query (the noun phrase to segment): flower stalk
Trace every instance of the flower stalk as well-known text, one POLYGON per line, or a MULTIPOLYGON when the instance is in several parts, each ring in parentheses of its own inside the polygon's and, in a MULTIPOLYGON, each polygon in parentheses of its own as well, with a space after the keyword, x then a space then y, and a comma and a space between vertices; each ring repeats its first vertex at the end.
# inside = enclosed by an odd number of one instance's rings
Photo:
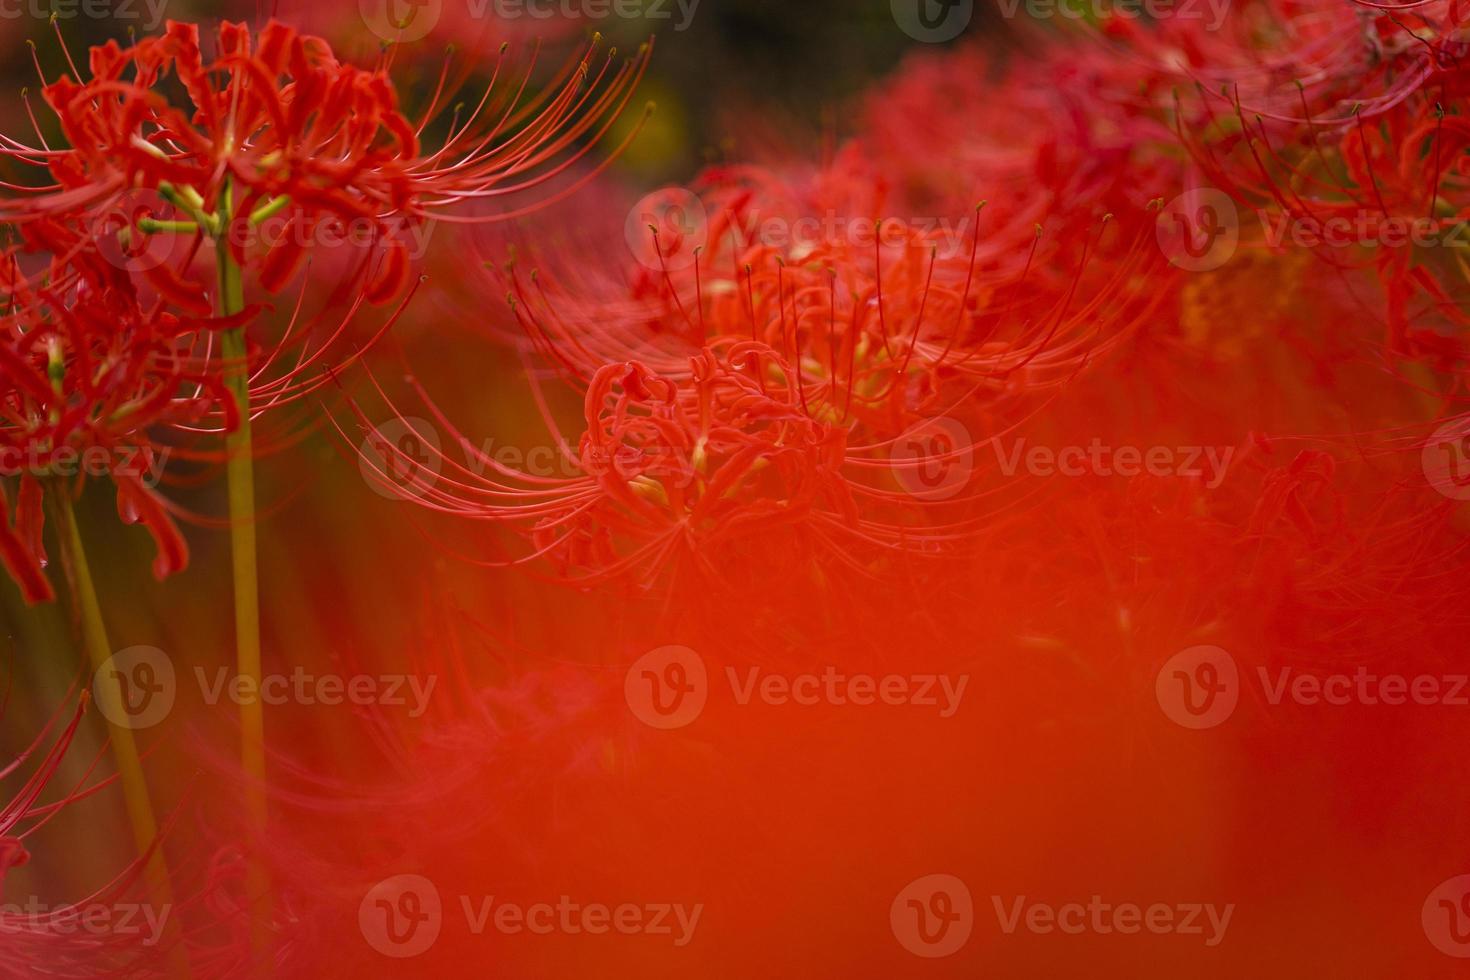
MULTIPOLYGON (((222 338, 225 383, 235 401, 239 418, 238 427, 227 436, 227 488, 229 505, 237 674, 258 688, 262 676, 257 540, 255 530, 255 497, 248 350, 244 326, 227 331, 222 338)), ((255 833, 263 834, 267 821, 263 707, 259 701, 246 699, 240 706, 242 768, 247 777, 246 814, 255 833)), ((244 310, 242 271, 230 251, 226 237, 217 231, 215 237, 217 264, 217 314, 225 318, 244 310)), ((252 948, 259 952, 266 947, 269 887, 263 867, 253 861, 248 869, 247 888, 252 901, 251 920, 252 948)), ((219 208, 211 223, 218 231, 230 227, 233 204, 231 186, 227 183, 221 193, 219 208)))
MULTIPOLYGON (((143 862, 143 876, 150 900, 158 908, 175 909, 170 877, 142 762, 132 730, 113 720, 125 716, 125 694, 120 678, 103 670, 113 654, 68 486, 60 479, 51 484, 51 496, 60 542, 70 570, 74 604, 81 623, 83 646, 96 678, 92 691, 106 709, 102 712, 107 723, 112 750, 137 853, 143 862)), ((182 946, 175 946, 170 955, 173 976, 189 976, 187 958, 182 946)))

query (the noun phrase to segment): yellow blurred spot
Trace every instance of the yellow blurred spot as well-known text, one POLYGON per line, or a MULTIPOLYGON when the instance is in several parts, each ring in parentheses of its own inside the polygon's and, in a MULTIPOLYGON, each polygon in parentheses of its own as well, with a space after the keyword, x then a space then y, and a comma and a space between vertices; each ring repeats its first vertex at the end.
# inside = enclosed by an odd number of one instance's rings
POLYGON ((683 101, 672 90, 646 82, 638 94, 648 100, 649 104, 657 103, 657 112, 626 112, 618 121, 608 139, 614 145, 621 143, 636 126, 643 124, 639 135, 620 160, 621 169, 632 173, 646 175, 659 175, 679 166, 687 156, 689 148, 688 118, 683 101))

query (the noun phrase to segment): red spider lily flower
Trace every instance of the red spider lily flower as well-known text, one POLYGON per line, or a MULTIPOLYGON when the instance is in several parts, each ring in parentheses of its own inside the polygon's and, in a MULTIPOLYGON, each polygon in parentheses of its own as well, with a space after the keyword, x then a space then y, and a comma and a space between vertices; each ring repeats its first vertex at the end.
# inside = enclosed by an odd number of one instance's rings
MULTIPOLYGON (((401 112, 389 76, 391 52, 372 71, 341 63, 323 41, 273 21, 254 35, 242 25, 223 24, 208 55, 195 26, 177 23, 125 50, 109 43, 90 51, 90 79, 63 77, 44 88, 69 146, 36 145, 0 139, 0 153, 52 181, 35 186, 10 186, 0 217, 17 225, 30 246, 48 250, 64 264, 96 252, 145 282, 147 291, 188 315, 237 314, 244 308, 245 277, 274 295, 299 278, 301 294, 284 326, 253 317, 249 329, 201 339, 191 355, 247 392, 241 407, 252 421, 293 407, 305 415, 308 397, 370 348, 398 319, 419 280, 413 269, 434 223, 496 221, 537 205, 510 212, 501 201, 520 203, 526 191, 566 196, 599 171, 564 180, 623 113, 652 52, 647 44, 631 61, 597 60, 598 40, 545 93, 526 99, 527 80, 501 85, 511 66, 503 48, 490 84, 469 109, 447 110, 464 69, 447 60, 428 104, 416 120, 401 112), (306 314, 308 261, 335 284, 323 313, 306 314), (368 304, 396 304, 380 324, 365 331, 356 328, 368 304), (429 126, 447 125, 447 137, 430 149, 421 144, 429 126)), ((234 428, 222 409, 177 427, 214 436, 234 428)), ((252 452, 269 450, 269 436, 252 441, 252 452)))
POLYGON ((1174 99, 1175 140, 1189 150, 1201 179, 1261 214, 1263 227, 1246 242, 1251 248, 1310 248, 1334 271, 1377 266, 1388 350, 1450 362, 1460 355, 1449 337, 1463 322, 1463 273, 1450 248, 1435 247, 1455 233, 1470 205, 1463 200, 1464 183, 1456 164, 1468 142, 1457 100, 1467 88, 1462 60, 1470 48, 1465 31, 1470 14, 1458 4, 1434 2, 1397 8, 1359 2, 1355 17, 1339 16, 1339 5, 1258 3, 1231 17, 1226 31, 1213 33, 1173 25, 1117 27, 1116 35, 1144 60, 1132 63, 1153 92, 1167 85, 1198 88, 1198 95, 1174 99))
POLYGON ((35 840, 60 813, 104 791, 113 782, 108 778, 93 779, 102 757, 93 758, 79 781, 57 799, 46 799, 82 722, 91 697, 85 691, 76 710, 47 724, 27 748, 0 769, 0 780, 23 779, 10 795, 0 794, 0 931, 7 952, 0 960, 0 977, 17 980, 52 973, 66 976, 177 977, 184 957, 205 976, 230 976, 248 957, 243 911, 230 903, 231 867, 217 858, 199 882, 167 904, 155 903, 144 886, 144 869, 151 852, 80 900, 53 903, 44 895, 23 895, 6 888, 7 872, 29 864, 32 852, 43 849, 35 840), (179 927, 184 918, 201 928, 187 933, 179 927), (67 722, 60 732, 53 731, 63 719, 67 722))
POLYGON ((216 416, 231 430, 238 421, 228 389, 194 352, 207 344, 201 337, 240 325, 253 311, 228 319, 185 317, 165 310, 160 303, 145 304, 127 274, 98 262, 87 268, 55 266, 41 285, 22 278, 18 256, 5 255, 0 283, 4 313, 0 321, 0 478, 19 480, 12 518, 8 493, 0 486, 0 556, 30 602, 49 600, 54 595, 44 573, 42 487, 49 483, 63 493, 85 476, 108 477, 116 486, 119 515, 127 522, 145 525, 158 546, 153 572, 162 579, 187 565, 188 549, 156 487, 169 456, 189 450, 164 441, 168 428, 184 429, 216 416))
MULTIPOLYGON (((80 704, 63 730, 40 758, 38 765, 12 797, 0 809, 0 888, 4 885, 6 871, 27 864, 30 856, 24 841, 42 826, 66 803, 43 805, 40 801, 50 781, 54 778, 83 718, 89 697, 84 693, 80 704)), ((43 746, 50 734, 49 724, 25 751, 7 765, 0 768, 0 780, 7 780, 21 771, 23 767, 43 746)))
POLYGON ((1465 182, 1453 163, 1470 147, 1470 134, 1459 112, 1447 113, 1434 90, 1425 90, 1370 121, 1360 117, 1349 127, 1323 128, 1307 125, 1286 133, 1257 121, 1247 123, 1243 108, 1235 109, 1240 128, 1251 134, 1247 147, 1197 145, 1203 165, 1213 181, 1266 216, 1256 244, 1273 249, 1298 248, 1312 250, 1329 268, 1340 270, 1375 267, 1382 285, 1386 348, 1398 354, 1442 356, 1448 335, 1463 326, 1464 275, 1453 248, 1470 208, 1465 182))
POLYGON ((164 34, 124 49, 111 42, 90 51, 90 79, 63 77, 43 89, 47 104, 58 118, 70 147, 34 146, 6 137, 0 151, 15 162, 34 166, 49 183, 33 187, 8 186, 15 196, 0 206, 0 218, 20 223, 61 215, 93 215, 113 209, 126 194, 157 193, 174 210, 129 208, 132 229, 141 234, 204 235, 227 244, 236 263, 257 257, 262 287, 274 292, 292 277, 334 223, 362 227, 379 252, 362 289, 369 301, 385 302, 401 292, 410 280, 409 228, 426 221, 493 220, 501 215, 449 215, 456 205, 487 204, 547 185, 583 157, 621 114, 646 65, 651 46, 615 69, 612 54, 596 67, 596 43, 550 92, 523 103, 524 81, 506 96, 499 83, 508 56, 503 48, 491 84, 466 115, 456 108, 441 145, 424 148, 421 135, 443 112, 454 86, 448 61, 422 117, 412 121, 401 111, 388 73, 391 55, 372 71, 340 63, 325 42, 273 21, 254 35, 241 23, 220 26, 211 57, 202 50, 197 26, 170 21, 164 34), (261 224, 275 218, 282 231, 261 250, 261 224), (182 105, 170 96, 176 90, 188 96, 182 105))
POLYGON ((525 261, 486 266, 490 282, 507 288, 528 349, 580 384, 608 361, 639 360, 663 375, 687 378, 692 357, 704 347, 745 339, 767 344, 798 372, 800 399, 817 416, 862 419, 876 435, 891 438, 913 424, 961 405, 1061 386, 1143 324, 1170 294, 1170 278, 1154 241, 1152 209, 1136 208, 1125 222, 1111 216, 1028 230, 1025 245, 1016 248, 1007 230, 992 238, 985 208, 972 208, 961 219, 871 219, 867 210, 881 199, 872 175, 838 167, 802 187, 760 170, 710 172, 700 195, 679 191, 680 207, 698 213, 687 235, 666 223, 630 232, 640 252, 621 263, 588 257, 579 249, 536 250, 535 261, 547 263, 527 273, 525 261))
POLYGON ((0 960, 0 977, 21 979, 52 971, 70 975, 163 975, 163 949, 145 929, 77 928, 84 909, 116 909, 123 903, 139 901, 135 889, 142 871, 139 862, 82 901, 53 905, 5 891, 7 872, 30 862, 30 840, 66 807, 97 793, 107 782, 75 786, 57 801, 44 801, 47 789, 54 780, 82 722, 89 699, 85 693, 63 728, 53 736, 54 720, 10 763, 0 767, 0 781, 23 775, 23 781, 0 806, 0 895, 5 901, 0 913, 0 932, 7 952, 0 960), (23 772, 34 757, 37 761, 32 771, 23 772))
MULTIPOLYGON (((1003 63, 980 46, 915 59, 869 102, 866 139, 883 168, 906 193, 952 201, 983 180, 1013 193, 985 192, 996 209, 1070 208, 1088 200, 1119 211, 1117 200, 1142 193, 1169 199, 1186 186, 1212 185, 1251 207, 1312 230, 1344 223, 1363 238, 1391 237, 1410 224, 1441 234, 1458 223, 1452 163, 1462 148, 1451 98, 1460 90, 1467 13, 1460 4, 1436 1, 1399 7, 1363 2, 1346 12, 1336 0, 1256 0, 1219 11, 1220 21, 1184 15, 1149 20, 1106 15, 1081 36, 1047 41, 1033 57, 1003 63), (1179 144, 1189 149, 1192 160, 1180 160, 1179 144)), ((1332 265, 1379 265, 1390 349, 1455 357, 1448 340, 1462 298, 1459 267, 1411 247, 1321 251, 1332 265)), ((1262 247, 1245 228, 1246 248, 1262 247)))
MULTIPOLYGON (((851 445, 853 427, 803 397, 807 386, 780 352, 758 341, 734 340, 703 350, 678 377, 664 376, 638 361, 606 365, 593 375, 584 399, 585 430, 575 451, 564 442, 549 414, 546 421, 561 454, 564 477, 515 469, 476 449, 462 434, 453 438, 464 459, 434 449, 427 460, 415 457, 353 405, 369 436, 362 446, 365 472, 386 491, 441 513, 521 527, 533 551, 514 564, 549 558, 565 579, 584 584, 622 578, 648 587, 670 579, 681 584, 771 580, 776 567, 809 577, 812 563, 861 570, 886 556, 956 547, 970 523, 934 519, 929 501, 905 491, 898 471, 946 463, 916 451, 913 459, 890 459, 891 440, 851 445)), ((419 390, 437 425, 453 431, 452 422, 419 390)))
POLYGON ((978 44, 940 53, 926 52, 909 58, 896 74, 865 97, 859 141, 871 167, 889 179, 899 206, 917 213, 961 214, 978 199, 988 199, 990 238, 1024 246, 1033 226, 1068 222, 1080 214, 1119 212, 1143 205, 1179 181, 1177 152, 1161 152, 1160 144, 1171 136, 1125 60, 1099 58, 1097 45, 1050 42, 1031 58, 1002 58, 978 44), (1121 88, 1116 100, 1102 95, 1121 88))
POLYGON ((1202 18, 1170 17, 1145 25, 1121 16, 1107 18, 1101 31, 1119 43, 1105 53, 1119 62, 1121 72, 1148 79, 1147 89, 1168 99, 1170 83, 1188 82, 1223 109, 1237 100, 1267 121, 1347 126, 1360 114, 1369 118, 1391 109, 1464 52, 1466 11, 1454 0, 1435 0, 1398 7, 1362 0, 1352 0, 1352 7, 1329 0, 1257 0, 1234 6, 1216 25, 1202 18))

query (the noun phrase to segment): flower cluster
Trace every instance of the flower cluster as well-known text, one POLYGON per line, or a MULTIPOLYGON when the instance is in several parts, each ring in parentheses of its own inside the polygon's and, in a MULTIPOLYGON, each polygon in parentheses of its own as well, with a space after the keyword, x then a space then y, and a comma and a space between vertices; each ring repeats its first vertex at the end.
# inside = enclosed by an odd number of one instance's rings
MULTIPOLYGON (((1072 733, 1058 769, 1073 800, 1094 805, 1096 759, 1135 759, 1140 710, 1174 678, 1163 667, 1187 647, 1225 648, 1242 676, 1277 665, 1451 664, 1470 625, 1470 559, 1462 506, 1470 497, 1466 260, 1454 236, 1470 215, 1470 117, 1463 105, 1470 10, 1463 0, 1240 0, 1221 24, 1102 13, 1059 33, 1022 28, 1014 52, 976 41, 918 54, 869 94, 823 162, 723 163, 634 201, 589 154, 609 143, 648 61, 582 53, 537 96, 499 82, 510 61, 502 48, 487 90, 452 109, 464 67, 448 59, 423 107, 411 110, 388 80, 398 48, 369 69, 340 62, 325 42, 281 25, 224 25, 209 39, 185 24, 126 48, 107 44, 43 91, 65 140, 0 138, 0 162, 36 179, 8 185, 0 216, 14 236, 0 268, 0 559, 32 602, 51 597, 43 513, 65 518, 90 455, 115 486, 120 514, 153 534, 160 578, 189 559, 173 505, 148 477, 169 455, 227 464, 256 420, 303 414, 335 425, 375 491, 293 515, 290 597, 269 615, 270 630, 365 676, 381 667, 442 682, 420 716, 357 701, 342 728, 284 704, 268 772, 257 717, 243 711, 244 762, 211 760, 246 798, 221 793, 205 835, 249 831, 210 872, 229 955, 249 953, 306 974, 382 967, 369 920, 422 920, 425 908, 391 893, 394 879, 430 880, 445 899, 506 895, 552 870, 574 884, 654 884, 666 871, 720 900, 732 935, 755 894, 821 847, 869 854, 869 824, 845 820, 878 766, 901 773, 894 821, 933 820, 921 777, 978 811, 1000 801, 1065 836, 1075 816, 1046 793, 1007 793, 1016 745, 1072 733), (985 706, 931 728, 917 701, 867 723, 855 698, 796 694, 845 671, 893 695, 918 663, 934 685, 983 678, 985 706), (364 540, 393 559, 344 590, 339 558, 364 540), (469 242, 420 263, 416 244, 435 225, 466 225, 469 242), (523 223, 522 193, 547 205, 590 183, 601 193, 523 223), (496 451, 524 438, 555 462, 545 468, 496 451), (1405 247, 1376 234, 1395 222, 1428 230, 1405 247), (688 738, 662 709, 690 697, 688 738)), ((236 581, 241 689, 263 672, 253 581, 236 581)), ((0 816, 0 877, 23 857, 24 817, 46 818, 35 783, 0 816)), ((476 930, 449 929, 421 967, 476 961, 476 930)), ((608 948, 587 944, 537 963, 568 975, 606 967, 608 948)), ((914 852, 899 847, 853 873, 909 881, 914 852)), ((934 827, 973 855, 973 820, 934 827)), ((1109 818, 1121 826, 1143 809, 1130 793, 1109 818)), ((548 953, 504 943, 510 963, 548 953)))
POLYGON ((1142 49, 1153 78, 1176 85, 1169 109, 1180 146, 1188 151, 1198 182, 1222 191, 1262 220, 1258 234, 1243 221, 1242 236, 1250 246, 1281 251, 1283 233, 1295 239, 1287 244, 1312 249, 1329 270, 1375 269, 1367 313, 1383 326, 1379 342, 1392 356, 1413 358, 1459 374, 1464 369, 1464 267, 1457 257, 1469 200, 1460 162, 1468 145, 1462 101, 1467 77, 1464 59, 1470 48, 1470 13, 1454 2, 1428 2, 1400 8, 1358 1, 1349 13, 1333 3, 1261 3, 1250 4, 1232 31, 1181 37, 1179 30, 1152 32, 1117 25, 1118 42, 1142 49))
MULTIPOLYGON (((1234 259, 1200 270, 1169 236, 1184 225, 1187 249, 1215 232, 1191 206, 1205 189, 1263 216, 1321 221, 1361 210, 1386 218, 1428 213, 1446 228, 1461 220, 1456 91, 1465 16, 1455 3, 1416 4, 1410 17, 1365 3, 1343 18, 1338 4, 1260 1, 1209 27, 1182 15, 1149 23, 1110 16, 1069 35, 1038 37, 1030 57, 1002 57, 979 44, 916 57, 866 101, 860 131, 823 166, 711 167, 692 184, 644 197, 623 222, 612 207, 603 233, 485 238, 481 292, 504 296, 511 316, 490 321, 489 334, 543 365, 534 380, 559 377, 588 404, 575 479, 552 486, 483 458, 419 496, 437 510, 521 526, 532 558, 545 557, 595 578, 639 569, 639 579, 710 578, 715 569, 769 556, 757 533, 777 515, 813 534, 845 528, 825 553, 873 575, 881 567, 856 542, 932 554, 978 544, 996 502, 974 478, 942 505, 913 486, 915 474, 972 466, 990 443, 1019 432, 1056 436, 1080 425, 1169 429, 1135 401, 1167 402, 1225 432, 1220 444, 1238 447, 1255 437, 1238 410, 1240 392, 1208 377, 1224 361, 1300 392, 1370 385, 1368 364, 1385 353, 1451 366, 1458 356, 1461 266, 1452 249, 1364 249, 1320 263, 1254 233, 1241 217, 1234 259), (717 508, 643 471, 650 459, 691 481, 712 414, 690 429, 680 416, 609 440, 607 421, 631 425, 658 404, 703 403, 711 366, 779 394, 783 408, 842 441, 827 470, 839 495, 797 493, 778 466, 767 481, 722 485, 717 508), (1333 335, 1325 309, 1350 319, 1377 294, 1388 340, 1375 350, 1372 332, 1333 335), (586 449, 611 445, 639 465, 598 472, 586 449), (774 366, 763 379, 732 357, 752 345, 774 366), (700 535, 688 518, 717 512, 719 534, 700 535), (1180 372, 1201 372, 1193 399, 1179 393, 1180 372), (946 445, 953 422, 970 444, 946 445)), ((1361 402, 1351 424, 1400 419, 1414 392, 1397 385, 1361 402)), ((1262 429, 1330 430, 1342 421, 1305 402, 1287 420, 1247 411, 1262 429)), ((1248 541, 1247 510, 1229 516, 1248 541)), ((558 445, 560 423, 537 397, 558 445)), ((1048 487, 1052 508, 1077 503, 1048 487)), ((806 440, 781 438, 786 459, 806 440)), ((1367 463, 1334 455, 1341 469, 1367 463)))
MULTIPOLYGON (((1017 211, 1011 187, 976 179, 1005 198, 916 221, 918 203, 890 190, 897 182, 865 142, 856 140, 818 171, 728 165, 707 170, 692 186, 650 194, 631 210, 618 254, 593 235, 549 248, 539 242, 486 236, 481 288, 504 295, 510 316, 489 331, 572 386, 588 405, 581 463, 588 476, 563 488, 572 503, 557 502, 552 489, 482 459, 470 467, 436 459, 458 472, 417 496, 441 510, 523 527, 533 556, 555 556, 563 569, 572 543, 583 578, 638 572, 638 581, 709 580, 721 566, 771 560, 760 533, 783 522, 822 542, 822 565, 870 574, 894 551, 933 555, 967 547, 991 503, 962 486, 942 501, 919 485, 921 474, 946 471, 972 447, 944 444, 947 419, 978 433, 1005 431, 1151 325, 1179 289, 1179 278, 1154 243, 1158 202, 1145 195, 1104 192, 1091 177, 1059 185, 1050 205, 1017 211), (834 493, 811 494, 809 478, 791 486, 778 466, 757 482, 711 482, 721 499, 693 505, 687 493, 647 484, 642 472, 596 475, 585 447, 605 445, 604 420, 629 418, 623 408, 605 404, 610 379, 634 383, 622 396, 636 406, 656 402, 640 391, 645 376, 703 408, 656 430, 660 445, 635 451, 694 479, 689 446, 708 447, 712 426, 738 424, 746 438, 766 439, 739 416, 721 421, 708 390, 716 377, 739 378, 841 448, 822 453, 834 493), (597 520, 601 508, 618 499, 629 511, 660 515, 659 528, 679 531, 679 549, 666 534, 608 544, 634 525, 597 520), (718 512, 717 535, 697 531, 718 512), (687 447, 669 434, 683 428, 687 447)), ((780 458, 793 462, 811 437, 782 433, 780 458)), ((374 466, 389 475, 404 469, 373 450, 374 466)), ((945 157, 949 173, 968 173, 960 162, 945 157)))
MULTIPOLYGON (((139 891, 142 861, 135 864, 81 900, 51 905, 48 896, 26 896, 14 887, 14 872, 31 862, 34 839, 66 808, 72 807, 106 787, 104 780, 69 787, 58 799, 48 799, 81 727, 90 700, 84 693, 80 705, 67 716, 54 717, 14 761, 0 767, 0 781, 15 777, 23 780, 0 806, 0 915, 0 931, 5 937, 7 954, 0 966, 0 976, 19 979, 49 970, 77 971, 82 976, 100 972, 144 976, 165 976, 167 949, 175 940, 129 923, 144 906, 139 891)), ((170 910, 151 908, 153 926, 161 930, 170 910)))
MULTIPOLYGON (((253 37, 246 25, 226 23, 219 28, 212 61, 203 53, 198 26, 170 21, 166 33, 123 50, 113 42, 90 50, 90 79, 63 77, 47 85, 42 93, 71 145, 60 148, 5 140, 4 155, 42 170, 53 183, 22 189, 0 208, 0 218, 12 223, 93 215, 114 206, 119 195, 155 190, 184 220, 139 229, 145 232, 197 233, 225 242, 237 263, 247 260, 252 227, 279 213, 288 232, 260 259, 261 286, 272 293, 289 281, 307 256, 309 243, 328 222, 364 220, 383 251, 364 287, 370 299, 385 299, 399 292, 408 279, 409 259, 403 225, 444 217, 450 208, 469 202, 493 201, 547 183, 590 150, 583 136, 604 133, 627 102, 647 57, 613 69, 611 61, 594 66, 595 45, 553 93, 521 106, 492 82, 468 113, 454 112, 447 137, 437 147, 424 148, 421 135, 453 96, 448 62, 421 119, 411 121, 401 109, 385 63, 372 71, 340 63, 326 42, 272 21, 253 37), (181 106, 168 97, 176 86, 188 96, 181 106)), ((134 222, 163 221, 162 216, 134 214, 134 222)), ((495 75, 509 72, 503 47, 495 75)))
MULTIPOLYGON (((580 447, 563 447, 576 476, 544 480, 510 469, 475 449, 465 462, 438 452, 434 467, 449 467, 443 478, 414 488, 414 496, 433 508, 469 517, 525 522, 536 555, 550 557, 565 574, 584 583, 630 573, 644 582, 674 565, 703 580, 720 580, 736 573, 737 555, 758 539, 766 556, 782 551, 797 557, 856 537, 878 547, 894 547, 902 529, 859 519, 855 495, 878 493, 862 483, 866 453, 848 447, 848 429, 834 416, 815 413, 795 368, 770 346, 748 339, 708 348, 690 359, 679 377, 664 376, 638 361, 605 365, 588 382, 580 447)), ((387 439, 372 472, 392 488, 407 458, 387 439)), ((757 564, 741 572, 763 574, 757 564)))
MULTIPOLYGON (((47 140, 37 120, 35 142, 0 137, 0 157, 23 175, 0 201, 0 217, 18 241, 3 258, 0 405, 0 477, 19 478, 12 491, 0 483, 0 556, 31 602, 51 598, 42 541, 42 483, 70 495, 83 475, 112 477, 124 520, 145 523, 159 545, 154 571, 160 578, 184 568, 188 551, 163 499, 139 478, 174 455, 226 460, 220 441, 267 415, 310 419, 310 398, 374 345, 402 313, 416 285, 415 265, 434 222, 496 221, 525 207, 526 192, 567 195, 591 175, 564 180, 620 116, 647 62, 647 47, 632 61, 597 60, 598 40, 542 96, 524 98, 525 82, 502 83, 513 67, 504 45, 483 94, 449 111, 465 72, 449 60, 417 119, 404 112, 390 78, 391 50, 371 70, 340 62, 326 43, 273 20, 258 31, 226 22, 206 46, 196 25, 170 22, 165 32, 123 48, 113 41, 90 49, 85 76, 66 53, 71 72, 44 85, 43 96, 65 139, 47 140), (360 328, 366 305, 393 305, 378 325, 360 328), (271 316, 273 298, 290 289, 289 316, 271 316), (309 312, 307 294, 325 282, 320 312, 309 312), (432 126, 446 134, 432 146, 423 134, 432 126)), ((271 442, 248 440, 228 451, 261 453, 271 442)))
POLYGON ((200 316, 145 298, 129 275, 94 256, 50 269, 41 283, 26 280, 20 256, 12 252, 4 257, 0 294, 6 314, 0 318, 0 363, 6 369, 0 387, 0 477, 19 478, 15 516, 0 522, 0 544, 6 565, 30 601, 50 600, 53 591, 43 572, 47 561, 42 544, 42 484, 51 483, 67 494, 80 476, 106 476, 114 483, 123 520, 146 525, 158 547, 153 572, 162 579, 187 565, 187 548, 150 476, 179 446, 170 437, 219 416, 228 430, 237 424, 234 402, 218 374, 209 369, 207 347, 220 332, 238 327, 250 314, 229 318, 200 316))

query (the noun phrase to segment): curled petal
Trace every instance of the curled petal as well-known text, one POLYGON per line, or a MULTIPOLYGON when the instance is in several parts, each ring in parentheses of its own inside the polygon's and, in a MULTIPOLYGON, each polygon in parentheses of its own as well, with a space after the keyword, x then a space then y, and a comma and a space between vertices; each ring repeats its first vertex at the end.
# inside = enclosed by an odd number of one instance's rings
POLYGON ((45 557, 37 548, 40 538, 39 507, 30 488, 35 482, 28 479, 23 482, 15 524, 11 522, 9 502, 3 486, 0 486, 0 560, 20 587, 27 604, 53 601, 55 597, 54 591, 44 572, 45 557))
POLYGON ((153 537, 157 549, 152 572, 160 581, 185 569, 188 564, 189 554, 187 544, 177 526, 158 498, 135 477, 116 475, 118 514, 125 523, 144 525, 153 537))
POLYGON ((292 217, 280 240, 274 244, 264 259, 259 276, 261 287, 269 293, 278 293, 296 276, 306 258, 305 233, 306 219, 299 213, 292 217))
POLYGON ((390 302, 403 291, 409 282, 410 267, 407 249, 401 240, 394 239, 387 244, 376 275, 368 286, 365 295, 368 302, 378 306, 390 302))

